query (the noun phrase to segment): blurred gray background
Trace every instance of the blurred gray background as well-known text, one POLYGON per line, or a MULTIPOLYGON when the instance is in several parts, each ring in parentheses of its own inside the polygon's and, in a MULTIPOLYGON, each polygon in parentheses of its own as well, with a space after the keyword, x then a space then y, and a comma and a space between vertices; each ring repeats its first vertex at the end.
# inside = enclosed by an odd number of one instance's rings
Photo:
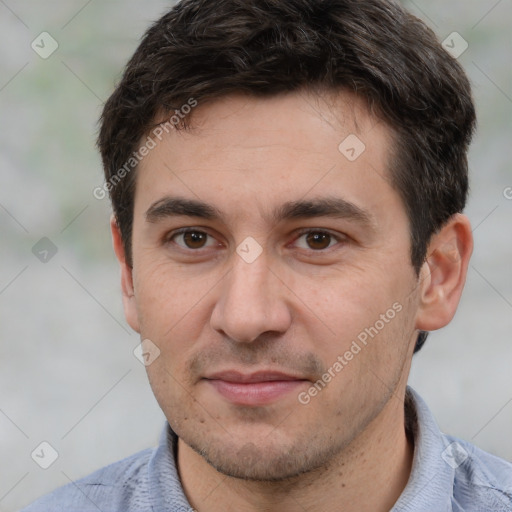
MULTIPOLYGON (((92 190, 103 183, 100 161, 94 146, 99 112, 147 26, 173 4, 159 0, 76 0, 70 1, 0 0, 0 179, 0 511, 12 512, 52 489, 156 443, 164 420, 147 382, 144 368, 132 354, 139 340, 124 322, 120 297, 119 272, 111 247, 108 223, 110 211, 108 201, 94 199, 92 190), (43 469, 31 458, 50 453, 43 440, 53 446, 60 456, 48 469, 43 469), (59 47, 48 57, 55 44, 59 47)), ((422 352, 415 358, 410 382, 430 405, 442 429, 470 441, 488 451, 512 461, 512 264, 512 171, 512 70, 510 62, 512 47, 512 0, 420 0, 403 2, 434 29, 441 41, 457 31, 470 46, 459 58, 472 79, 479 116, 479 130, 471 152, 472 191, 467 212, 473 224, 476 245, 463 301, 451 326, 432 334, 422 352)))

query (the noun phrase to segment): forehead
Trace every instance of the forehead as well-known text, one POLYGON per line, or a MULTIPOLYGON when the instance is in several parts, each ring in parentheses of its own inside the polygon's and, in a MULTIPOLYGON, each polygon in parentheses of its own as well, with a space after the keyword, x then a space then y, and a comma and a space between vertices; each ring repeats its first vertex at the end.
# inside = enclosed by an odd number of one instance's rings
POLYGON ((363 100, 350 93, 318 94, 300 92, 267 98, 260 98, 237 95, 229 96, 207 104, 197 106, 193 112, 189 129, 171 131, 162 138, 138 166, 135 208, 136 215, 166 195, 178 195, 200 200, 215 206, 219 211, 242 218, 260 213, 262 217, 271 218, 270 212, 287 202, 309 197, 328 195, 342 197, 366 209, 382 205, 385 199, 396 202, 398 196, 389 183, 389 157, 393 141, 393 133, 388 126, 369 113, 363 100))

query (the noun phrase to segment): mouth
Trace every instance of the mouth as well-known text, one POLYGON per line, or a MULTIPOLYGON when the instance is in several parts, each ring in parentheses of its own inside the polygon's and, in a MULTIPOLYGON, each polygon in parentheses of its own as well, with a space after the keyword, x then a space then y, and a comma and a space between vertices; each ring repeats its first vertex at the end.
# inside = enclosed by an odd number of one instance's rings
POLYGON ((279 372, 269 371, 262 371, 246 374, 233 370, 216 373, 204 378, 207 384, 212 387, 215 392, 229 402, 235 405, 252 406, 259 406, 271 404, 283 398, 294 391, 298 393, 299 388, 303 386, 310 381, 302 377, 279 372))

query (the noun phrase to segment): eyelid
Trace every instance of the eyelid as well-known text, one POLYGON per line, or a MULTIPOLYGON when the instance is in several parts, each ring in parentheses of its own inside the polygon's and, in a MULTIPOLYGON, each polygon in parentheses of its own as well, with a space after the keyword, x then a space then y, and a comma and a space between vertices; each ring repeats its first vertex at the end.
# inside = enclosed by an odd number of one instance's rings
MULTIPOLYGON (((185 247, 172 241, 177 236, 183 235, 189 232, 195 232, 203 234, 212 239, 217 240, 217 238, 210 234, 206 228, 198 227, 186 227, 182 228, 179 228, 168 233, 163 237, 163 243, 174 243, 181 249, 190 252, 199 252, 205 249, 204 247, 199 249, 192 249, 185 247)), ((205 248, 211 247, 210 245, 205 248)))
MULTIPOLYGON (((212 246, 208 246, 197 249, 191 249, 177 244, 172 240, 176 237, 191 232, 196 232, 204 234, 218 242, 217 238, 211 234, 209 232, 207 228, 191 226, 193 227, 185 227, 174 230, 164 236, 163 243, 174 243, 181 249, 188 252, 194 252, 199 253, 212 246)), ((326 234, 332 237, 339 244, 347 241, 349 237, 341 233, 336 233, 324 228, 319 228, 309 227, 307 228, 303 228, 297 231, 291 244, 294 244, 298 239, 307 234, 316 233, 326 234)), ((299 248, 299 250, 306 251, 319 254, 328 252, 333 249, 336 245, 323 249, 305 249, 299 248)), ((218 243, 217 246, 222 244, 218 243)))
MULTIPOLYGON (((305 234, 313 233, 317 233, 326 234, 333 238, 339 243, 347 242, 350 238, 348 236, 341 233, 335 233, 327 229, 323 228, 315 228, 308 227, 299 230, 295 236, 292 244, 294 243, 305 234)), ((334 249, 337 244, 332 246, 325 249, 313 250, 315 249, 300 249, 306 251, 318 254, 326 253, 334 249)))

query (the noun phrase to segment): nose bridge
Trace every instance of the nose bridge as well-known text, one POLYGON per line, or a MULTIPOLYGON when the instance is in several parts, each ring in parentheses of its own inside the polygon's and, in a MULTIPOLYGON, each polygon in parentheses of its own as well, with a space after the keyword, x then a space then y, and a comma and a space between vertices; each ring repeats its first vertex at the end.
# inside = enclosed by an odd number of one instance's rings
POLYGON ((230 277, 228 278, 229 284, 233 298, 238 299, 246 297, 248 301, 254 301, 253 306, 264 305, 264 301, 261 300, 264 294, 269 291, 270 279, 275 279, 268 265, 267 256, 263 253, 253 261, 247 261, 242 257, 238 256, 234 258, 233 267, 230 277))
POLYGON ((221 291, 212 313, 212 328, 222 332, 234 341, 243 342, 251 342, 263 333, 269 331, 283 332, 289 327, 290 315, 283 294, 283 285, 269 267, 267 258, 264 252, 251 262, 238 254, 234 255, 232 268, 221 285, 221 291))

